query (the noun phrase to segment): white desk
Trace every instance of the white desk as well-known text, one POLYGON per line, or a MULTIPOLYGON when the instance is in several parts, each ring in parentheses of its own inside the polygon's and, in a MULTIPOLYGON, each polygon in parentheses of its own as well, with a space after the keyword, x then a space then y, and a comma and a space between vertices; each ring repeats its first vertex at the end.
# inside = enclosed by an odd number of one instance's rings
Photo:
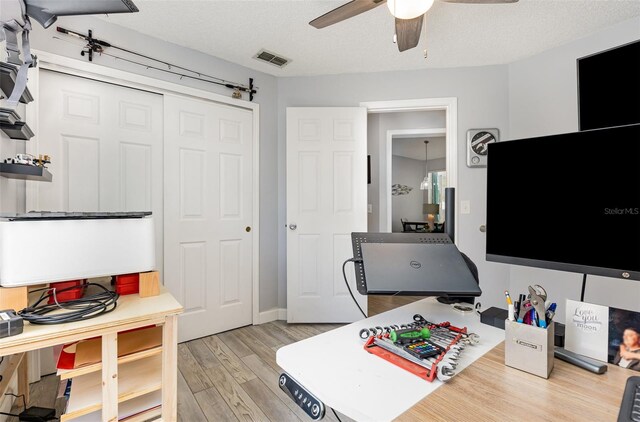
POLYGON ((358 421, 388 421, 397 417, 443 384, 438 380, 428 382, 364 350, 364 343, 359 337, 360 329, 365 328, 413 322, 413 314, 420 314, 426 319, 433 322, 450 321, 454 326, 468 327, 469 332, 480 334, 480 343, 475 346, 468 346, 462 354, 456 369, 457 374, 504 340, 504 331, 481 323, 476 313, 463 315, 455 311, 448 305, 440 304, 432 297, 377 315, 281 348, 277 353, 277 364, 324 403, 347 416, 358 421))

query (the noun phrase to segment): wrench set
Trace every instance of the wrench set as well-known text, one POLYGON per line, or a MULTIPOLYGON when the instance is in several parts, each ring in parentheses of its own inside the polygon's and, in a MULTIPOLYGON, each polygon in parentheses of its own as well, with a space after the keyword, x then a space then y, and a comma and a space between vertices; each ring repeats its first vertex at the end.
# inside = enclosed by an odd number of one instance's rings
POLYGON ((445 382, 455 375, 458 358, 467 345, 473 346, 479 342, 479 336, 474 333, 467 333, 467 328, 455 327, 448 322, 436 323, 429 322, 417 313, 413 316, 414 321, 407 324, 395 325, 362 329, 359 334, 360 338, 365 341, 364 350, 431 382, 437 377, 440 381, 445 382), (410 336, 411 331, 418 333, 410 336))

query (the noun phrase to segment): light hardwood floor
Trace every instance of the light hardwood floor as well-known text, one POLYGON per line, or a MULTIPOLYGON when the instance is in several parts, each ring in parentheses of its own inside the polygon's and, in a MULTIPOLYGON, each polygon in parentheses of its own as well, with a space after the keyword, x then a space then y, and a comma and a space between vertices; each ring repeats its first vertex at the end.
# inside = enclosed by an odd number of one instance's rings
MULTIPOLYGON (((249 326, 179 344, 178 349, 178 419, 183 422, 214 421, 271 421, 278 422, 310 420, 279 387, 277 381, 281 370, 275 362, 276 351, 283 346, 338 327, 341 324, 288 324, 283 321, 276 321, 256 326, 249 326)), ((58 376, 50 375, 31 385, 31 406, 53 407, 60 404, 56 399, 58 384, 58 376)), ((415 301, 420 297, 379 297, 369 297, 369 316, 415 301)), ((325 420, 338 421, 328 408, 325 420)), ((352 420, 343 415, 338 415, 343 422, 352 420)), ((14 411, 20 411, 22 407, 14 406, 14 411)))

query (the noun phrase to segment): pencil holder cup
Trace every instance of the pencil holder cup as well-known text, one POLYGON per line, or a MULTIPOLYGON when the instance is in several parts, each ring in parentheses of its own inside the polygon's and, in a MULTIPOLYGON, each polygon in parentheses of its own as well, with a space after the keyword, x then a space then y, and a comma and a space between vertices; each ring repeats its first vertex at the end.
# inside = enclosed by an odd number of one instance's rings
POLYGON ((507 320, 505 322, 505 365, 539 376, 544 378, 548 378, 554 366, 554 325, 552 322, 547 329, 507 320))

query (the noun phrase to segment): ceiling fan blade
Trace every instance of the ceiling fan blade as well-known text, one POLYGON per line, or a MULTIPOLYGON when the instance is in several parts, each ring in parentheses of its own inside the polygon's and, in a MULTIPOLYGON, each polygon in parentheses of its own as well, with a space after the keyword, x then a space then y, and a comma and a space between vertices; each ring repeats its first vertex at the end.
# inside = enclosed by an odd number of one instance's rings
POLYGON ((395 25, 398 48, 400 52, 416 47, 419 42, 424 18, 424 14, 414 19, 395 19, 395 25))
POLYGON ((441 1, 449 3, 453 3, 474 4, 502 4, 515 3, 519 1, 520 0, 441 0, 441 1))
POLYGON ((353 0, 309 22, 310 25, 318 29, 320 29, 334 24, 350 18, 370 10, 386 2, 386 0, 353 0))

